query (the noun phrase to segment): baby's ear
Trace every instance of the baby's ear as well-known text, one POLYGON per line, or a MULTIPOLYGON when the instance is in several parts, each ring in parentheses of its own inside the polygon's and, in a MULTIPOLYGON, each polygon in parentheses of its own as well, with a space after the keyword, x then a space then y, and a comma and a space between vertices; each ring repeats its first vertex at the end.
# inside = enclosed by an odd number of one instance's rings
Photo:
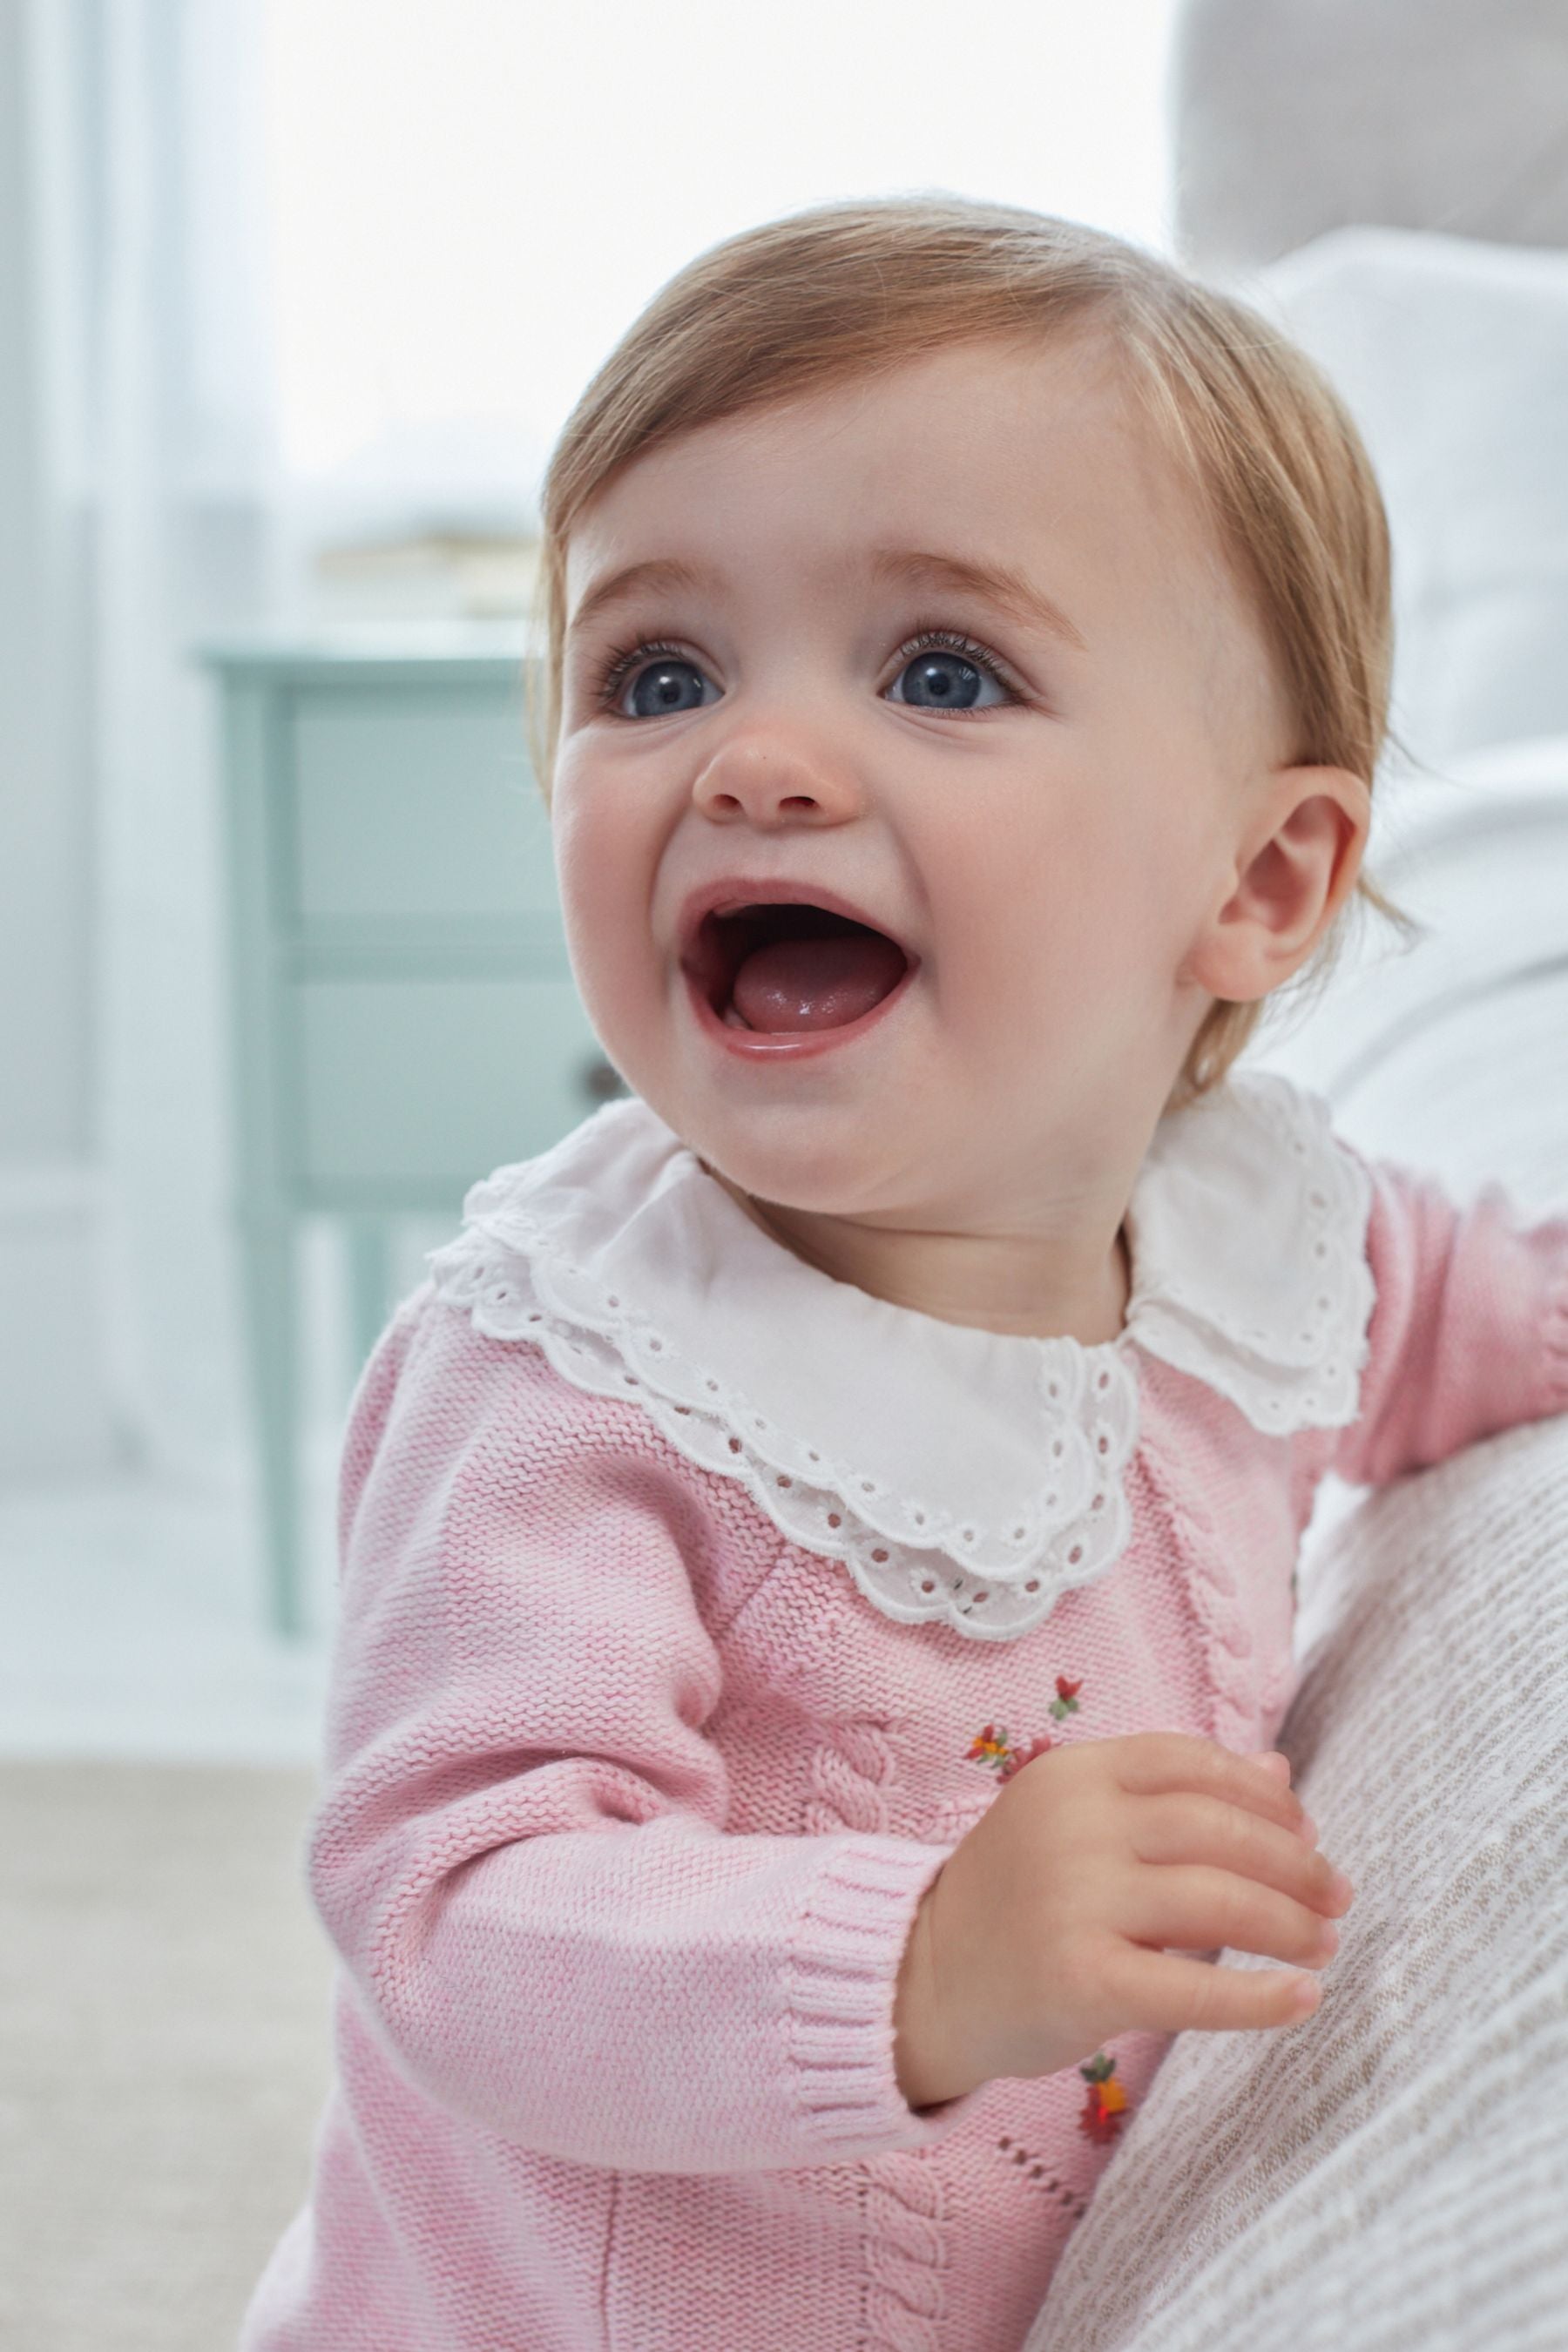
POLYGON ((1370 794, 1365 781, 1345 770, 1322 765, 1274 770, 1244 795, 1234 861, 1221 900, 1203 927, 1187 962, 1192 977, 1215 998, 1236 1002, 1256 1002, 1281 984, 1305 961, 1356 884, 1370 825, 1370 794))

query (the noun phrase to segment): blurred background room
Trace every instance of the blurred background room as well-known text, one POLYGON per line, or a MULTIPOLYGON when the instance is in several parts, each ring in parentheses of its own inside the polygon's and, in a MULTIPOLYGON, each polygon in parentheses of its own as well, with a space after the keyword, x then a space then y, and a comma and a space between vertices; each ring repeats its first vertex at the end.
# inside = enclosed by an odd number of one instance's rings
POLYGON ((1496 1165, 1532 1206, 1562 1194, 1568 1085, 1568 0, 798 0, 788 11, 575 0, 0 0, 0 1821, 5 1839, 0 1959, 0 2338, 29 2352, 191 2352, 228 2343, 256 2273, 301 2194, 327 2070, 329 1955, 298 1866, 315 1774, 333 1607, 333 1479, 346 1403, 368 1346, 480 1176, 542 1150, 618 1088, 572 991, 524 720, 539 478, 586 378, 649 295, 703 246, 766 217, 837 195, 939 187, 1075 215, 1170 254, 1271 310, 1333 373, 1370 443, 1394 522, 1399 639, 1394 728, 1372 867, 1428 928, 1415 955, 1373 929, 1322 1008, 1265 1033, 1259 1052, 1328 1092, 1351 1135, 1466 1179, 1496 1165))

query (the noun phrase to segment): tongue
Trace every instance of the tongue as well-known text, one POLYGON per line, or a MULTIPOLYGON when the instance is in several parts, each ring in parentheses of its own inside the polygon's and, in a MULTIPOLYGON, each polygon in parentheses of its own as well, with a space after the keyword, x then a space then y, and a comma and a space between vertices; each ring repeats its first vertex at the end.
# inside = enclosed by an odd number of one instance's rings
POLYGON ((854 1022, 883 999, 898 982, 906 963, 902 951, 887 937, 868 930, 837 936, 783 938, 756 948, 739 966, 731 995, 735 1009, 752 1029, 774 1032, 824 1029, 854 1022))

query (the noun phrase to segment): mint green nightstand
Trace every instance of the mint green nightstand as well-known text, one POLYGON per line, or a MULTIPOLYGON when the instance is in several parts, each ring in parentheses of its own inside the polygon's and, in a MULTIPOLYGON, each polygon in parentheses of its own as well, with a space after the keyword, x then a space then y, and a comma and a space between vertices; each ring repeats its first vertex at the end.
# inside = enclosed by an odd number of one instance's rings
POLYGON ((299 1535, 297 1217, 325 1210, 346 1219, 356 1342, 363 1357, 388 1310, 389 1219, 414 1213, 458 1219, 464 1191, 496 1166, 540 1152, 623 1087, 593 1034, 570 976, 554 882, 550 830, 525 744, 521 644, 469 641, 453 649, 377 650, 240 643, 203 652, 221 684, 237 1109, 237 1216, 268 1551, 270 1621, 285 1635, 302 1632, 299 1535))

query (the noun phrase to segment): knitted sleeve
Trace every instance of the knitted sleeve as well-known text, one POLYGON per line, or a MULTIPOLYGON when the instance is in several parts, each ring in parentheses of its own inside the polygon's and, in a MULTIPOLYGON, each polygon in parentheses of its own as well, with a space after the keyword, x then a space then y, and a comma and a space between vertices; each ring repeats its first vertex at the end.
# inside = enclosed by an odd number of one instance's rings
POLYGON ((311 1894, 372 2027, 403 2075, 444 2110, 533 2151, 586 2165, 651 2171, 705 2172, 826 2165, 942 2140, 980 2095, 911 2112, 893 2077, 892 2004, 900 1964, 920 1899, 949 1850, 887 1834, 734 1834, 726 1764, 708 1731, 721 1696, 721 1660, 693 1587, 725 1540, 702 1481, 626 1404, 578 1392, 532 1348, 479 1338, 460 1313, 415 1294, 366 1368, 351 1417, 342 1472, 341 1609, 328 1714, 327 1770, 306 1853, 311 1894))
POLYGON ((1365 1245, 1376 1291, 1356 1420, 1340 1433, 1329 1465, 1351 1484, 1377 1485, 1438 1461, 1499 1431, 1568 1410, 1568 1216, 1531 1224, 1521 1221, 1502 1187, 1489 1184, 1468 1206, 1458 1207, 1435 1181, 1388 1163, 1369 1165, 1373 1192, 1365 1245))

